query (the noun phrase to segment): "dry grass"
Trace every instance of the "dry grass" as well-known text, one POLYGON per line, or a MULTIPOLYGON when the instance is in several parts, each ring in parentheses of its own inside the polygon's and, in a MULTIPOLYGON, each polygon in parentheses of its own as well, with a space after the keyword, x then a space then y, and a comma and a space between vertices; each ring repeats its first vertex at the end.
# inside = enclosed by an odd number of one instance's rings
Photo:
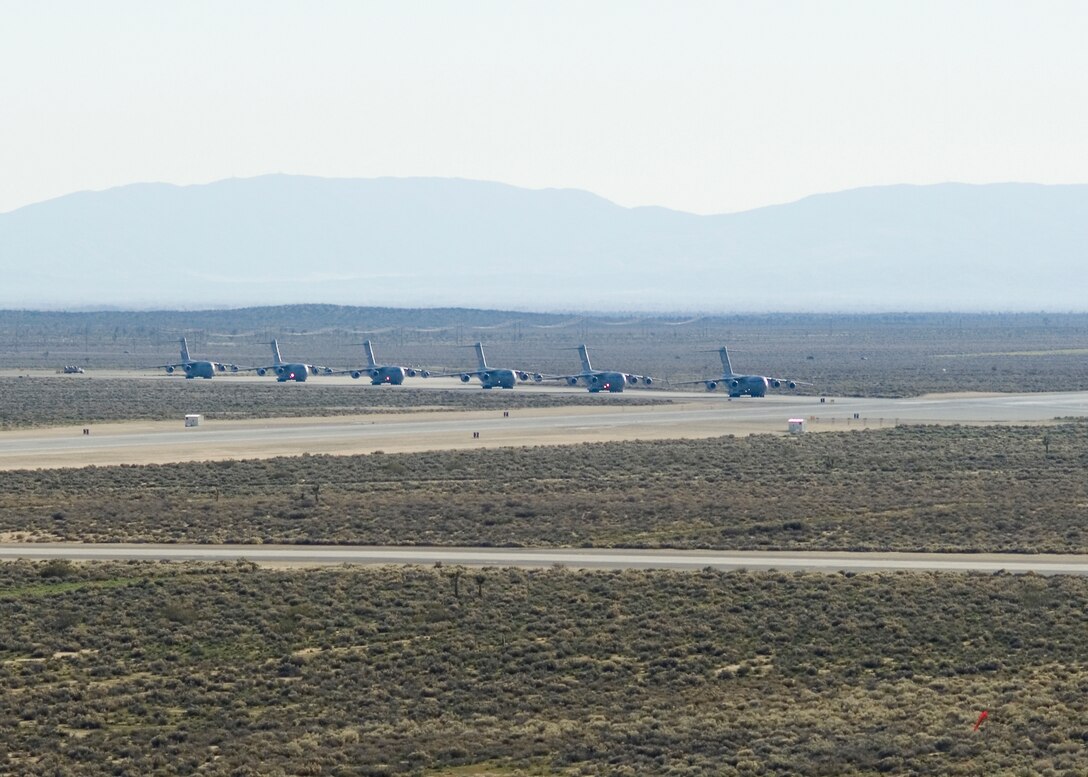
POLYGON ((1050 427, 918 427, 787 437, 773 435, 684 441, 607 443, 502 450, 332 457, 323 456, 163 465, 6 472, 0 499, 0 532, 38 540, 640 547, 1055 552, 1079 553, 1088 551, 1088 534, 1083 519, 1088 500, 1088 424, 1069 423, 1050 427))
POLYGON ((0 640, 0 772, 25 775, 172 774, 874 774, 1080 773, 1087 740, 1080 711, 1088 663, 1088 581, 1078 578, 903 574, 857 576, 760 573, 597 572, 429 569, 352 569, 284 573, 235 565, 103 564, 46 571, 44 565, 13 563, 0 566, 5 631, 0 640), (970 731, 982 708, 991 714, 984 732, 970 731))

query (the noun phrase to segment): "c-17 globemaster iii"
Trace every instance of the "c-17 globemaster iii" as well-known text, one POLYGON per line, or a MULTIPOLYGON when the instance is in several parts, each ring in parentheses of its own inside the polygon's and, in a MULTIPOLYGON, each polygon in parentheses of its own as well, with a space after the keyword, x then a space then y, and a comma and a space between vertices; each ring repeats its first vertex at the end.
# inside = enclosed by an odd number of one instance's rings
POLYGON ((474 375, 480 380, 482 389, 491 389, 495 388, 512 389, 519 380, 524 382, 531 379, 536 382, 540 382, 545 378, 538 373, 531 374, 527 371, 504 368, 494 368, 487 365, 482 343, 478 342, 472 346, 476 351, 478 362, 478 369, 439 375, 434 377, 445 377, 458 376, 462 382, 468 383, 474 375))
POLYGON ((577 348, 583 369, 580 373, 570 375, 554 376, 547 376, 551 379, 562 380, 573 386, 581 384, 586 386, 589 392, 596 393, 603 391, 614 393, 622 392, 627 384, 633 386, 641 383, 647 386, 653 384, 653 377, 615 371, 593 370, 586 345, 581 343, 577 348))
POLYGON ((705 384, 707 391, 714 391, 719 384, 726 385, 730 396, 735 398, 745 395, 753 397, 764 397, 768 388, 778 388, 784 385, 791 389, 795 389, 799 385, 813 385, 802 381, 758 375, 746 375, 734 373, 731 366, 727 349, 724 345, 718 349, 724 373, 718 378, 681 382, 674 385, 684 385, 705 384))
POLYGON ((274 364, 250 369, 255 371, 258 375, 263 376, 270 372, 275 372, 278 382, 285 382, 289 381, 304 382, 309 375, 325 374, 330 376, 335 371, 330 368, 303 363, 287 363, 282 360, 279 349, 277 340, 273 339, 270 344, 274 360, 274 364))
POLYGON ((218 372, 238 372, 240 368, 236 365, 206 360, 195 360, 190 357, 185 337, 180 338, 180 362, 171 364, 157 365, 156 369, 164 368, 167 374, 172 374, 179 369, 183 371, 186 379, 200 378, 211 379, 218 372))
POLYGON ((365 375, 371 378, 372 385, 401 385, 406 377, 413 377, 417 375, 428 377, 430 373, 425 370, 418 370, 414 368, 397 365, 380 365, 376 363, 371 340, 367 340, 362 343, 368 366, 345 371, 355 380, 365 375))

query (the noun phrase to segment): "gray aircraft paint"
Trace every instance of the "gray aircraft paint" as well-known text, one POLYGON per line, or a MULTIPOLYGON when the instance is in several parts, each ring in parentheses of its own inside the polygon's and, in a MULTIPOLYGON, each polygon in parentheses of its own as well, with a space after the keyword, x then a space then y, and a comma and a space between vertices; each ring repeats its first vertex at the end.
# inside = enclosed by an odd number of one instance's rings
POLYGON ((722 363, 723 372, 721 378, 693 381, 686 381, 675 385, 692 385, 701 383, 705 385, 708 391, 714 391, 719 384, 726 386, 730 396, 735 398, 747 395, 753 397, 765 397, 768 388, 779 388, 784 385, 791 389, 795 389, 802 381, 758 375, 745 375, 735 373, 732 368, 727 348, 723 346, 717 349, 722 363))
POLYGON ((272 365, 259 367, 255 370, 258 375, 263 376, 270 372, 276 374, 278 382, 285 382, 289 381, 304 382, 309 375, 332 374, 332 369, 298 362, 290 363, 284 362, 281 356, 277 340, 273 339, 270 343, 274 360, 272 365))
POLYGON ((445 377, 458 376, 463 383, 468 383, 473 377, 477 377, 480 381, 482 389, 489 390, 494 388, 513 389, 518 381, 529 381, 540 382, 544 380, 543 375, 522 370, 503 368, 495 368, 487 365, 482 343, 477 341, 473 346, 477 356, 478 369, 446 374, 445 377))
POLYGON ((350 370, 349 373, 353 379, 359 379, 365 375, 371 377, 371 385, 401 385, 406 377, 415 377, 417 374, 428 378, 429 372, 399 365, 379 365, 376 361, 371 340, 367 340, 362 343, 367 362, 366 368, 350 370))
POLYGON ((239 368, 235 365, 207 360, 193 360, 190 356, 185 337, 179 338, 180 346, 180 359, 178 363, 159 365, 155 368, 165 369, 168 374, 172 374, 179 370, 183 371, 186 379, 200 378, 211 379, 218 372, 238 372, 239 368))
POLYGON ((594 370, 591 364, 586 344, 581 344, 577 347, 582 367, 582 372, 577 374, 560 376, 556 379, 564 380, 572 386, 585 385, 590 393, 597 393, 603 391, 614 393, 622 392, 626 385, 638 385, 640 382, 647 386, 653 383, 652 377, 623 372, 594 370))

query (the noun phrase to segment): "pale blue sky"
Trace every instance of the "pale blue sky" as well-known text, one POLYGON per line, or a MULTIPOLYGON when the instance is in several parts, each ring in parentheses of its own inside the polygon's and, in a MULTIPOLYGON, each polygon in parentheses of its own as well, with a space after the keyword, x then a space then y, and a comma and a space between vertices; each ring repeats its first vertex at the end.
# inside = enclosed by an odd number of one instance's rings
POLYGON ((623 205, 657 205, 703 213, 736 211, 859 186, 898 183, 1029 181, 1043 183, 1088 183, 1088 2, 859 1, 855 2, 585 2, 335 2, 215 1, 156 2, 0 0, 0 212, 66 193, 142 181, 193 183, 276 172, 345 177, 448 176, 493 180, 531 188, 570 187, 589 190, 623 205))

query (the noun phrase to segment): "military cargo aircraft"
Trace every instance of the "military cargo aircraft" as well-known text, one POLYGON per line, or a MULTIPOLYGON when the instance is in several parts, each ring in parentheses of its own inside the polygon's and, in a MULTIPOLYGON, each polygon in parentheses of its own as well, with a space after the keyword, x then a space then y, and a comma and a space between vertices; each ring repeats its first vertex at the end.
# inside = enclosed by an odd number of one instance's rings
POLYGON ((580 356, 582 367, 582 372, 576 374, 559 376, 549 376, 550 379, 563 380, 572 386, 585 385, 590 393, 597 393, 604 390, 613 393, 622 392, 627 384, 633 386, 641 383, 647 387, 653 383, 653 377, 621 372, 593 370, 585 343, 577 347, 580 356))
POLYGON ((354 379, 359 379, 365 375, 370 377, 372 385, 401 385, 406 377, 414 377, 418 375, 427 377, 431 374, 427 371, 398 365, 380 365, 376 363, 371 340, 367 340, 362 343, 367 361, 367 367, 348 370, 344 371, 354 379))
POLYGON ((179 369, 183 371, 186 379, 200 378, 211 379, 218 372, 238 372, 240 368, 236 365, 205 360, 195 360, 190 357, 185 337, 180 339, 180 362, 155 366, 155 369, 165 369, 167 374, 173 374, 179 369))
POLYGON ((734 373, 731 366, 727 348, 723 346, 717 350, 721 359, 723 370, 723 375, 719 378, 680 382, 674 385, 685 385, 704 384, 708 391, 714 391, 719 384, 726 386, 730 396, 735 398, 745 395, 753 397, 764 397, 768 388, 779 388, 784 385, 791 389, 795 389, 799 385, 813 385, 802 381, 758 375, 745 375, 734 373))
POLYGON ((527 371, 514 369, 489 367, 486 362, 482 343, 478 342, 472 346, 476 351, 479 367, 475 370, 446 374, 445 377, 458 376, 462 382, 468 383, 473 376, 479 378, 482 389, 491 389, 495 388, 512 389, 518 381, 530 381, 541 382, 544 378, 540 373, 531 374, 527 371))
POLYGON ((273 339, 270 343, 274 359, 273 364, 250 369, 254 370, 258 375, 263 376, 271 372, 275 374, 278 382, 285 382, 289 381, 304 382, 309 375, 325 374, 330 375, 335 372, 331 368, 303 363, 292 363, 284 362, 281 357, 277 340, 273 339))

